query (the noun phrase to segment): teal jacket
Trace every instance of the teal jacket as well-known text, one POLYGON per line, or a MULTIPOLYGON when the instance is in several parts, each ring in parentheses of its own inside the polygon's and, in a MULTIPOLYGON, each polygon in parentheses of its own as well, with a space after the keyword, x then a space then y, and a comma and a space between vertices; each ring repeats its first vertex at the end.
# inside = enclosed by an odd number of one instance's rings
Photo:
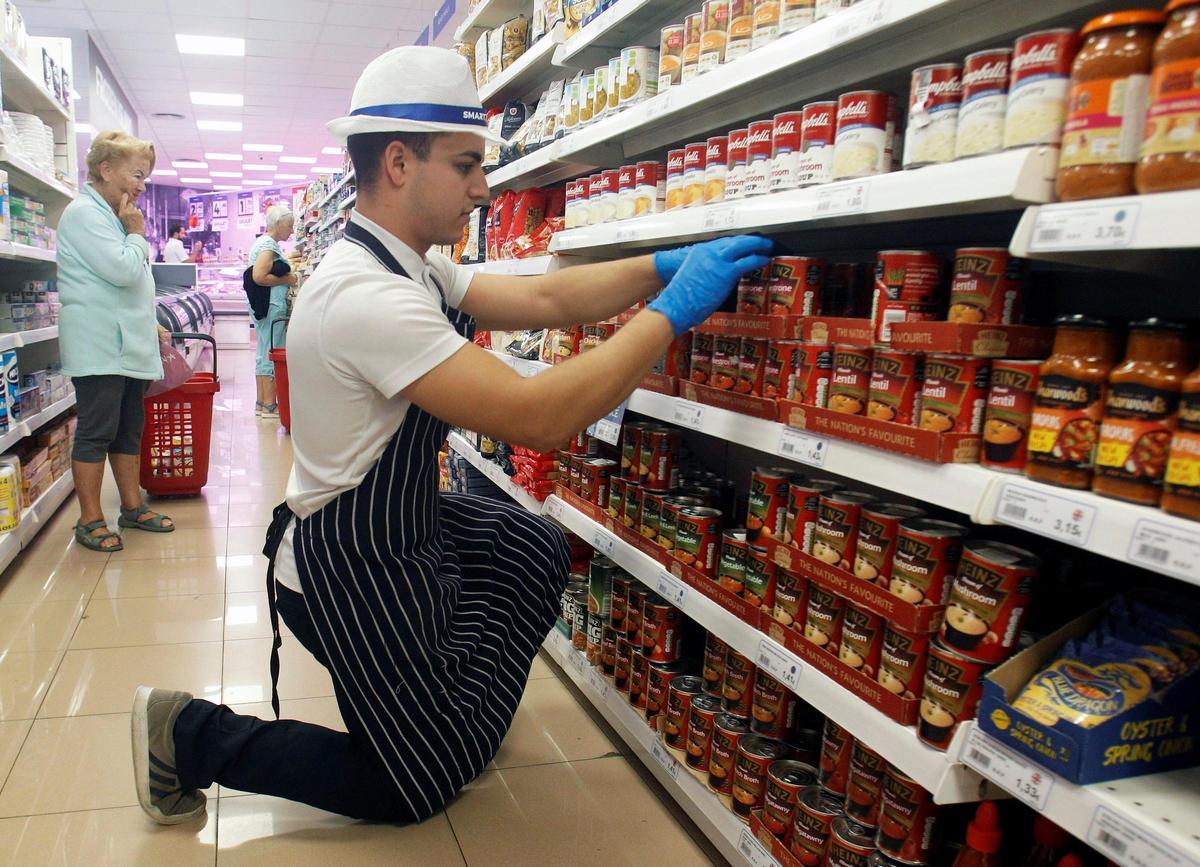
POLYGON ((65 210, 58 226, 58 284, 62 306, 59 323, 61 356, 64 373, 72 376, 121 375, 136 379, 157 380, 163 376, 157 328, 154 282, 149 261, 149 244, 141 235, 128 235, 110 205, 87 183, 65 210))

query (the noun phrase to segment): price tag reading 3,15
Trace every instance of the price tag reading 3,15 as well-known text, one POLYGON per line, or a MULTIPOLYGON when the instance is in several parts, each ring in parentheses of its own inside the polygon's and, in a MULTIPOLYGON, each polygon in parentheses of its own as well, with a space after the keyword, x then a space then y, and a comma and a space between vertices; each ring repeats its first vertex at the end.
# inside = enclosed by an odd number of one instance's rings
POLYGON ((740 834, 737 849, 754 867, 777 867, 777 863, 773 857, 748 828, 743 828, 740 834))
POLYGON ((695 430, 699 430, 703 424, 704 412, 704 406, 688 401, 679 401, 674 404, 672 415, 674 423, 695 430))
POLYGON ((1141 205, 1135 202, 1118 205, 1049 206, 1040 208, 1035 219, 1029 246, 1030 251, 1053 251, 1095 249, 1121 249, 1129 246, 1133 241, 1141 205))
POLYGON ((1132 867, 1200 867, 1200 862, 1188 856, 1109 808, 1101 805, 1096 809, 1087 833, 1087 842, 1100 852, 1108 856, 1118 863, 1132 867))
POLYGON ((654 758, 664 769, 673 781, 677 780, 679 767, 679 763, 671 754, 663 744, 659 742, 656 735, 651 744, 651 753, 654 758))
POLYGON ((595 550, 607 557, 611 557, 615 546, 616 538, 603 529, 596 528, 593 535, 593 546, 595 550))
POLYGON ((799 683, 802 672, 802 665, 788 653, 780 647, 770 638, 763 638, 760 642, 756 658, 756 664, 794 692, 799 692, 799 683))
POLYGON ((827 450, 827 441, 806 432, 785 426, 781 432, 778 452, 781 456, 812 466, 823 467, 827 450))
POLYGON ((659 577, 657 583, 657 593, 677 608, 684 608, 689 590, 688 586, 668 572, 663 572, 659 577))
POLYGON ((963 763, 973 768, 983 776, 1039 811, 1044 811, 1055 782, 1052 774, 998 743, 977 728, 972 730, 968 739, 964 742, 961 759, 963 763))
POLYGON ((1068 498, 1017 483, 1005 483, 1000 493, 995 518, 998 522, 1029 530, 1045 536, 1077 546, 1087 546, 1098 511, 1096 507, 1068 498))

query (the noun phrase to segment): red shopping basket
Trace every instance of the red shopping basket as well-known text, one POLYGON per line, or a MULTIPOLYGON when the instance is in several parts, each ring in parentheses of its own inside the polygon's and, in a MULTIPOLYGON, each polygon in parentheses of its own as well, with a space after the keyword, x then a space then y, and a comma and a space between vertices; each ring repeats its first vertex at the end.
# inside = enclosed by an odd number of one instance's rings
POLYGON ((207 340, 214 345, 214 373, 196 373, 187 381, 175 389, 145 399, 145 422, 141 452, 140 485, 153 496, 198 496, 208 480, 214 396, 221 388, 216 371, 215 340, 207 334, 175 333, 172 337, 207 340))
POLYGON ((269 358, 274 366, 278 408, 280 421, 285 430, 290 431, 290 409, 289 386, 286 349, 273 347, 274 327, 278 322, 284 322, 286 327, 286 319, 277 319, 271 325, 271 341, 272 347, 269 352, 269 358))

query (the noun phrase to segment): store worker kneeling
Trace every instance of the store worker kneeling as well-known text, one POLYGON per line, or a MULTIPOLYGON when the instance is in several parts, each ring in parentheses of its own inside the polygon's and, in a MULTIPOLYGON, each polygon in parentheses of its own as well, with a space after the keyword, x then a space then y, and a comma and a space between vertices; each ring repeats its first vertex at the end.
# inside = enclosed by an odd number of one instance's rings
POLYGON ((452 424, 541 450, 554 449, 628 397, 676 336, 697 325, 723 302, 742 274, 765 264, 772 245, 762 238, 737 237, 607 264, 581 266, 530 279, 471 274, 428 249, 459 240, 472 209, 489 198, 481 160, 488 131, 466 60, 450 50, 408 46, 388 52, 368 65, 354 90, 351 114, 328 125, 335 138, 346 139, 360 189, 356 212, 298 299, 288 331, 294 454, 286 505, 277 509, 266 547, 275 557, 267 588, 285 624, 330 673, 348 734, 297 721, 263 721, 169 689, 139 688, 132 711, 135 776, 141 805, 156 822, 179 823, 203 814, 209 785, 279 796, 357 818, 418 822, 436 813, 491 762, 512 722, 536 652, 551 628, 568 574, 568 549, 557 526, 514 506, 474 496, 438 493, 437 455, 452 424), (471 342, 474 329, 531 329, 605 320, 661 290, 661 295, 606 344, 528 380, 471 342))

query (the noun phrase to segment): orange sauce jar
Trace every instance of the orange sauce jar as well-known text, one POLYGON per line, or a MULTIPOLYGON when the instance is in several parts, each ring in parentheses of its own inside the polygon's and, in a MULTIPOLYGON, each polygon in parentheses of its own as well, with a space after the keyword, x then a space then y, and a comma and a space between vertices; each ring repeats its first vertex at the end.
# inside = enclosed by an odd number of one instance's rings
POLYGON ((1137 192, 1144 193, 1200 188, 1200 0, 1170 0, 1165 10, 1169 17, 1154 46, 1149 108, 1135 178, 1137 192))
POLYGON ((1172 439, 1163 487, 1162 508, 1169 513, 1200 521, 1200 368, 1188 375, 1183 381, 1178 409, 1177 428, 1172 439))

